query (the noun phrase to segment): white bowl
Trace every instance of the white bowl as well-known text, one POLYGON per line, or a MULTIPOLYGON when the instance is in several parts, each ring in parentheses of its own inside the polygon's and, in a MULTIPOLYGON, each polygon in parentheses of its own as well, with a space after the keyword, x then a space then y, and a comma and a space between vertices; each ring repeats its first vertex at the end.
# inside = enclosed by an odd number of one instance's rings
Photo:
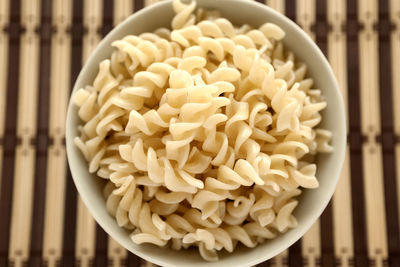
MULTIPOLYGON (((115 220, 106 210, 105 200, 102 193, 104 184, 101 179, 88 172, 88 165, 78 148, 73 144, 73 138, 78 135, 77 127, 80 123, 77 113, 77 109, 70 100, 68 108, 66 131, 66 142, 68 159, 73 179, 82 199, 95 219, 107 233, 128 250, 146 260, 162 266, 237 266, 251 266, 269 259, 286 249, 301 237, 319 217, 333 195, 340 173, 345 154, 346 132, 344 107, 339 88, 329 64, 320 50, 308 36, 294 23, 289 19, 268 7, 254 1, 232 0, 199 0, 197 6, 220 10, 222 15, 237 25, 247 24, 258 26, 266 22, 271 22, 280 26, 287 33, 283 41, 287 48, 294 52, 297 59, 302 61, 308 66, 308 76, 314 79, 316 87, 321 89, 328 105, 323 114, 322 127, 329 130, 333 133, 332 143, 334 150, 332 154, 319 155, 317 160, 318 168, 317 177, 320 183, 320 188, 311 190, 304 190, 294 214, 298 220, 298 226, 273 240, 269 240, 253 248, 238 247, 233 253, 221 253, 219 262, 208 263, 203 260, 196 249, 176 251, 151 245, 136 245, 130 240, 128 232, 118 226, 115 220)), ((113 49, 111 45, 112 41, 120 39, 129 34, 137 34, 151 31, 159 27, 169 27, 173 14, 171 1, 163 1, 134 14, 116 27, 105 37, 89 58, 80 73, 74 87, 74 92, 78 89, 92 83, 98 71, 99 62, 109 57, 113 49)))

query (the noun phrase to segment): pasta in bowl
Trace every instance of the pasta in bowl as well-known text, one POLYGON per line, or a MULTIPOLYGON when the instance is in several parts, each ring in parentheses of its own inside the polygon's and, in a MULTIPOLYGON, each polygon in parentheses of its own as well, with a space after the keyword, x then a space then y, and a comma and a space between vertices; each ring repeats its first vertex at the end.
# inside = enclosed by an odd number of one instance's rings
POLYGON ((132 252, 157 264, 168 266, 200 265, 206 263, 192 250, 181 250, 196 246, 202 258, 217 265, 232 264, 236 266, 252 265, 272 257, 295 242, 316 220, 333 194, 344 155, 345 127, 343 105, 333 74, 318 48, 290 21, 269 9, 250 2, 230 1, 228 10, 222 8, 228 1, 215 1, 183 2, 176 0, 162 3, 132 16, 111 32, 102 42, 83 69, 76 82, 68 112, 67 125, 67 151, 73 177, 82 198, 95 218, 109 234, 132 252), (243 9, 254 13, 250 18, 243 15, 243 9))

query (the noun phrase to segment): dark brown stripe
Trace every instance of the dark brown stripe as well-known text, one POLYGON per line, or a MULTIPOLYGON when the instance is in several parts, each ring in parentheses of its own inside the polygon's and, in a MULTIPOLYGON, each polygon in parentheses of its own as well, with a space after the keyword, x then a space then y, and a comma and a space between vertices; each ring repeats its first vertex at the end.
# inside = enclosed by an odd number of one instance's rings
MULTIPOLYGON (((331 200, 320 217, 320 227, 321 249, 321 257, 320 261, 322 266, 331 267, 335 266, 334 248, 333 233, 333 227, 332 202, 331 200)), ((320 0, 316 2, 316 27, 315 25, 316 42, 321 50, 326 57, 327 49, 327 36, 329 29, 327 22, 327 9, 326 0, 320 0)))
POLYGON ((396 175, 395 150, 394 152, 395 138, 393 126, 392 83, 391 56, 390 33, 393 28, 390 21, 389 14, 389 5, 388 0, 381 0, 379 3, 379 22, 378 26, 379 34, 379 72, 380 90, 381 134, 383 161, 384 184, 385 196, 387 238, 389 257, 388 261, 390 266, 400 266, 400 242, 397 197, 398 197, 396 175))
POLYGON ((359 65, 358 32, 360 28, 357 11, 358 7, 358 1, 347 1, 347 22, 346 26, 347 42, 348 88, 349 133, 350 157, 351 190, 353 223, 354 261, 354 266, 359 267, 369 266, 368 265, 366 230, 365 202, 363 172, 363 157, 361 148, 363 140, 361 133, 360 102, 359 65))
POLYGON ((285 0, 285 15, 293 21, 296 21, 296 0, 285 0))
POLYGON ((30 242, 30 255, 28 261, 28 266, 37 267, 43 266, 42 258, 44 223, 45 195, 46 183, 47 159, 47 151, 49 142, 48 133, 49 103, 50 77, 50 58, 51 22, 52 0, 42 0, 41 11, 41 24, 38 30, 40 37, 40 66, 38 90, 38 115, 37 120, 36 149, 34 191, 31 237, 30 242))
POLYGON ((103 37, 112 29, 113 25, 113 12, 114 8, 113 1, 105 0, 103 0, 103 20, 102 22, 101 33, 103 37))
POLYGON ((320 226, 321 248, 321 266, 325 266, 329 267, 331 266, 335 266, 334 247, 333 235, 332 212, 332 202, 331 200, 323 213, 320 218, 320 222, 321 228, 320 226))
POLYGON ((255 0, 258 2, 262 4, 265 4, 265 0, 255 0))
POLYGON ((76 230, 76 219, 77 207, 76 209, 77 201, 77 194, 76 189, 73 183, 71 174, 69 168, 67 168, 66 183, 66 191, 64 213, 64 222, 63 245, 62 258, 60 264, 65 267, 76 266, 75 252, 76 230))
POLYGON ((290 248, 289 246, 288 265, 291 267, 299 267, 303 266, 302 247, 301 239, 298 240, 298 241, 294 243, 290 248))
MULTIPOLYGON (((61 261, 61 265, 66 267, 75 266, 76 262, 75 255, 76 229, 77 209, 77 192, 73 182, 69 168, 67 168, 66 181, 66 189, 64 213, 64 222, 63 245, 63 253, 61 261)), ((71 73, 70 80, 71 90, 80 71, 82 59, 82 41, 84 32, 83 21, 83 1, 79 0, 73 0, 73 21, 70 33, 72 37, 71 58, 71 73)))
POLYGON ((107 254, 108 256, 108 236, 105 232, 100 226, 96 224, 96 248, 95 253, 94 266, 99 267, 107 267, 108 259, 107 254))
POLYGON ((330 28, 327 21, 327 5, 326 0, 319 0, 317 1, 316 2, 316 23, 314 31, 315 29, 316 41, 316 42, 319 47, 326 57, 327 47, 327 36, 330 28))
POLYGON ((134 10, 135 12, 143 8, 144 6, 144 0, 133 0, 134 8, 134 10))
POLYGON ((126 267, 140 267, 142 262, 141 258, 132 253, 128 251, 128 253, 126 261, 126 267))
POLYGON ((18 90, 19 67, 20 53, 20 34, 22 30, 20 22, 20 0, 10 0, 10 18, 9 25, 7 29, 9 36, 8 67, 8 73, 6 102, 5 131, 3 141, 3 154, 1 187, 0 200, 0 266, 8 266, 8 259, 10 235, 10 228, 13 188, 15 156, 15 149, 18 139, 16 135, 17 120, 18 90))
POLYGON ((270 260, 268 260, 266 261, 261 263, 256 266, 258 267, 269 267, 270 265, 270 260))

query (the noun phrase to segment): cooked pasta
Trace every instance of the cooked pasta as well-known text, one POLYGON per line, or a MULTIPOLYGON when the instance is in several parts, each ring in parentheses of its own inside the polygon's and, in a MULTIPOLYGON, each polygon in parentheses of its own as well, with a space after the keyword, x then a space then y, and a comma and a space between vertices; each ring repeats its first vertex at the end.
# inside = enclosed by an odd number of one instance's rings
POLYGON ((88 170, 107 180, 105 192, 107 209, 120 226, 130 231, 132 241, 138 244, 147 243, 179 249, 196 246, 204 260, 213 261, 218 259, 217 252, 223 249, 231 253, 239 243, 251 248, 264 240, 274 238, 297 225, 293 212, 298 204, 297 196, 301 194, 301 188, 316 188, 319 184, 316 176, 317 166, 312 160, 315 154, 332 151, 330 131, 317 128, 322 118, 320 113, 326 106, 320 91, 314 88, 312 79, 306 76, 306 66, 295 61, 294 53, 286 51, 281 41, 285 34, 277 25, 266 23, 257 28, 246 25, 237 27, 214 11, 198 10, 194 1, 187 3, 176 0, 172 4, 176 14, 172 21, 172 30, 164 28, 137 36, 129 35, 111 44, 116 48, 110 57, 99 64, 99 71, 93 84, 76 91, 73 98, 82 122, 75 142, 89 164, 88 170))

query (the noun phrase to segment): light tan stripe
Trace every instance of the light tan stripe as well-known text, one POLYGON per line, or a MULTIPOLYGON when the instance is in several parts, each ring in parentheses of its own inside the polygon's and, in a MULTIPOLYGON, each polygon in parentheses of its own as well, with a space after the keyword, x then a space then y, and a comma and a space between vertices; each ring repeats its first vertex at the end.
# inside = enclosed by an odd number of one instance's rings
MULTIPOLYGON (((319 259, 321 255, 320 226, 320 222, 321 221, 317 220, 307 233, 303 236, 302 241, 302 254, 304 259, 306 259, 307 266, 316 266, 319 259)), ((315 35, 311 28, 314 23, 316 18, 315 7, 315 0, 305 0, 298 3, 296 7, 296 21, 311 38, 315 41, 315 35)))
POLYGON ((131 0, 122 0, 118 1, 115 1, 114 3, 114 7, 113 22, 114 26, 118 24, 124 20, 130 15, 133 13, 133 1, 131 0))
POLYGON ((380 131, 380 121, 378 72, 378 34, 373 28, 375 23, 377 23, 377 0, 366 0, 364 5, 358 5, 359 18, 360 22, 364 25, 364 29, 359 34, 360 64, 361 99, 362 123, 362 132, 369 136, 376 136, 380 131))
POLYGON ((309 36, 314 40, 315 40, 315 34, 311 29, 312 26, 315 22, 315 12, 316 0, 304 0, 302 1, 298 1, 296 7, 296 21, 309 36))
POLYGON ((65 149, 63 142, 65 128, 66 108, 68 100, 70 84, 70 67, 71 37, 66 31, 71 24, 72 10, 72 0, 53 0, 52 21, 52 25, 57 29, 56 33, 52 35, 51 44, 51 67, 50 84, 49 135, 53 140, 53 144, 48 148, 47 167, 44 233, 43 250, 43 258, 48 267, 54 267, 61 257, 62 253, 62 245, 64 218, 66 160, 65 149))
POLYGON ((95 254, 95 224, 94 220, 90 214, 86 207, 83 203, 80 197, 78 198, 77 221, 76 244, 76 257, 81 266, 84 267, 90 266, 90 262, 92 261, 95 254))
MULTIPOLYGON (((399 62, 400 56, 400 1, 396 0, 390 0, 390 18, 391 22, 395 25, 395 30, 391 34, 391 54, 392 62, 391 60, 392 68, 393 107, 394 123, 394 130, 396 135, 400 138, 400 106, 399 102, 400 96, 400 79, 399 75, 400 71, 400 66, 399 62)), ((397 142, 395 152, 396 150, 397 172, 397 187, 398 207, 399 211, 398 213, 400 222, 400 142, 397 142)), ((399 224, 399 232, 400 230, 400 223, 399 224)))
POLYGON ((387 247, 383 183, 381 145, 376 142, 376 137, 380 132, 379 86, 378 77, 378 34, 372 27, 377 23, 378 15, 378 0, 366 0, 363 5, 358 5, 359 20, 364 26, 363 30, 359 33, 359 44, 360 58, 359 65, 361 68, 360 74, 361 90, 361 109, 362 133, 369 139, 363 146, 363 154, 364 186, 366 201, 368 252, 370 259, 373 260, 378 267, 383 265, 383 260, 387 258, 387 247))
POLYGON ((160 1, 161 0, 144 0, 144 5, 147 6, 151 5, 160 1))
POLYGON ((36 27, 40 21, 40 1, 34 1, 22 0, 21 24, 27 29, 21 37, 19 77, 17 136, 21 138, 21 144, 17 145, 16 152, 14 180, 11 223, 11 233, 9 257, 10 262, 14 262, 16 267, 21 266, 24 261, 29 257, 29 249, 31 225, 32 204, 35 154, 35 148, 31 144, 31 140, 36 136, 36 127, 38 76, 39 36, 35 32, 36 27))
POLYGON ((101 37, 98 31, 99 28, 102 24, 102 2, 97 0, 84 0, 84 17, 83 21, 84 25, 87 29, 87 33, 83 36, 83 54, 82 63, 84 64, 94 49, 100 41, 101 37))
MULTIPOLYGON (((5 112, 6 90, 7 84, 8 62, 8 37, 7 33, 5 33, 3 29, 8 25, 9 15, 9 1, 0 1, 0 58, 2 59, 0 62, 0 138, 4 138, 5 120, 5 112)), ((3 146, 0 144, 0 173, 2 173, 3 150, 3 146)), ((0 176, 0 193, 1 191, 1 186, 2 182, 0 176)))
POLYGON ((350 262, 354 255, 352 238, 353 240, 352 215, 351 202, 350 179, 350 164, 349 160, 350 156, 349 147, 347 145, 345 159, 340 179, 337 186, 336 191, 333 197, 333 219, 334 241, 335 258, 340 259, 340 266, 346 267, 349 266, 350 262))
MULTIPOLYGON (((5 112, 6 90, 7 85, 8 55, 8 34, 3 31, 8 24, 9 10, 8 12, 9 7, 8 5, 9 1, 0 1, 0 58, 2 59, 0 62, 0 138, 4 137, 5 121, 5 112)), ((1 165, 0 168, 1 171, 1 165)))
MULTIPOLYGON (((95 221, 82 201, 80 197, 78 198, 77 217, 76 248, 76 256, 82 267, 90 266, 90 263, 95 254, 95 234, 96 226, 95 221)), ((101 39, 100 35, 97 31, 102 23, 102 2, 95 0, 84 0, 84 25, 87 29, 87 33, 83 36, 83 48, 82 63, 84 64, 101 39)))
POLYGON ((284 251, 270 260, 270 266, 273 267, 287 267, 288 265, 288 250, 286 250, 284 251))
MULTIPOLYGON (((391 32, 391 40, 392 76, 393 100, 393 105, 394 123, 395 133, 400 137, 400 106, 399 102, 400 96, 400 76, 398 75, 400 72, 400 66, 399 62, 400 56, 400 1, 396 0, 390 0, 390 18, 391 22, 395 25, 395 30, 391 32)), ((400 195, 400 191, 398 191, 400 195)), ((400 173, 400 171, 397 172, 400 173)))
POLYGON ((366 199, 367 228, 368 250, 369 257, 375 262, 375 267, 383 266, 383 262, 388 256, 386 237, 385 212, 384 205, 384 197, 382 181, 382 162, 381 145, 376 143, 368 143, 363 146, 364 162, 364 180, 365 184, 364 187, 366 199))
POLYGON ((9 21, 9 1, 1 1, 0 4, 0 27, 3 28, 4 28, 4 26, 8 25, 9 21))
MULTIPOLYGON (((349 145, 347 146, 345 159, 340 179, 333 198, 333 218, 335 254, 336 258, 340 259, 340 266, 349 266, 349 261, 354 256, 352 237, 353 237, 351 199, 350 178, 349 145)), ((328 1, 328 23, 332 26, 332 30, 328 35, 328 58, 339 84, 345 104, 346 115, 348 118, 347 105, 347 66, 346 35, 342 30, 342 26, 346 20, 346 0, 340 0, 338 1, 328 1)))
POLYGON ((283 14, 285 13, 285 0, 267 0, 267 5, 279 12, 283 14))
POLYGON ((45 211, 44 235, 43 254, 43 258, 47 263, 47 267, 54 267, 59 260, 61 259, 62 253, 64 217, 65 183, 66 161, 65 149, 63 145, 59 143, 50 147, 48 151, 47 172, 46 200, 45 211))
POLYGON ((328 23, 332 26, 332 30, 328 34, 328 58, 336 77, 340 87, 344 102, 346 111, 346 117, 348 113, 347 110, 347 61, 346 40, 347 40, 345 32, 343 32, 342 27, 346 22, 346 0, 339 0, 335 1, 328 1, 328 23))
POLYGON ((312 267, 317 266, 318 259, 320 258, 321 254, 320 228, 320 222, 318 219, 302 238, 302 251, 303 259, 306 259, 305 263, 308 263, 304 265, 312 267))
POLYGON ((110 262, 110 266, 117 267, 122 267, 124 259, 126 259, 127 255, 129 252, 125 249, 118 243, 112 238, 110 236, 108 239, 108 257, 110 262))
POLYGON ((55 0, 53 4, 53 24, 57 31, 52 37, 52 49, 51 58, 52 70, 50 83, 51 87, 50 115, 50 121, 49 134, 54 138, 64 138, 65 128, 65 122, 70 86, 70 67, 71 39, 70 35, 68 31, 71 26, 72 20, 72 0, 62 1, 64 0, 55 0))
POLYGON ((144 262, 140 265, 143 267, 155 267, 156 265, 152 263, 147 261, 142 261, 144 262))

